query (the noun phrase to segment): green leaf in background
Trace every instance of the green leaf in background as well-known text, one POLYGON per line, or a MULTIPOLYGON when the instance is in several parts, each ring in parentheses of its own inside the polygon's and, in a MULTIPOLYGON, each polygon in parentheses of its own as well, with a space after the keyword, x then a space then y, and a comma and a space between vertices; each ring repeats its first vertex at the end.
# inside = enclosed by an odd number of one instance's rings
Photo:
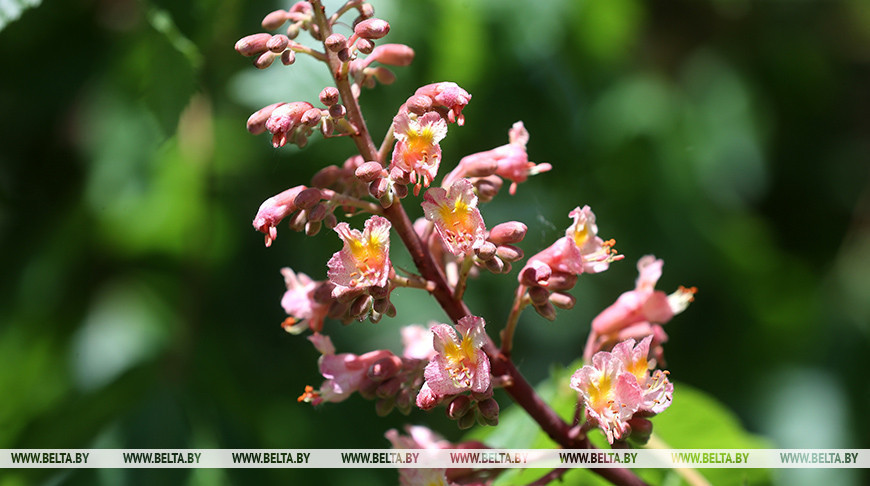
MULTIPOLYGON (((655 435, 670 448, 683 449, 701 448, 712 449, 761 449, 771 447, 766 441, 744 430, 735 415, 711 396, 686 384, 675 383, 674 401, 668 410, 652 419, 655 435)), ((523 410, 516 406, 511 406, 501 414, 498 428, 478 427, 467 434, 464 440, 478 440, 493 448, 541 449, 558 447, 523 410)), ((536 391, 565 421, 573 421, 577 394, 569 387, 570 378, 574 371, 583 365, 578 361, 567 367, 554 367, 550 377, 536 387, 536 391)), ((705 469, 697 471, 713 484, 767 484, 772 481, 769 471, 761 469, 705 469)), ((498 485, 527 484, 544 475, 548 471, 541 469, 512 469, 504 472, 494 484, 498 485)), ((637 474, 652 484, 685 484, 675 471, 662 469, 636 469, 637 474)), ((588 470, 580 469, 565 474, 562 484, 610 484, 588 470)), ((597 429, 590 432, 590 438, 594 445, 602 449, 610 449, 602 434, 597 429)))

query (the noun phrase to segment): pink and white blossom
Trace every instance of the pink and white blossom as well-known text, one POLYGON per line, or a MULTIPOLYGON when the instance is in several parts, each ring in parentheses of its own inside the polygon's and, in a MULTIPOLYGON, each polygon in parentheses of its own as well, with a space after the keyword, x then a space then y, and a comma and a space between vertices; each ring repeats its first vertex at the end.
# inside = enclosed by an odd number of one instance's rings
POLYGON ((412 175, 412 180, 416 181, 415 194, 419 193, 420 186, 428 187, 437 175, 441 159, 441 152, 440 141, 446 137, 447 131, 447 124, 437 113, 431 112, 419 117, 411 118, 408 113, 400 113, 394 118, 393 127, 394 135, 397 141, 392 154, 391 164, 412 175))
POLYGON ((323 283, 315 281, 303 273, 296 273, 291 269, 286 267, 281 270, 287 289, 281 301, 281 305, 290 317, 283 324, 284 329, 292 334, 298 334, 309 328, 316 333, 322 331, 324 320, 328 312, 329 306, 318 302, 314 298, 315 289, 323 283))
POLYGON ((351 229, 348 224, 343 222, 336 225, 334 229, 344 242, 343 249, 334 254, 328 263, 328 279, 337 286, 332 292, 333 296, 337 298, 351 291, 366 290, 372 287, 386 288, 392 267, 389 255, 390 237, 389 237, 391 225, 387 219, 379 216, 372 216, 366 223, 363 231, 351 229))
POLYGON ((433 222, 438 233, 450 253, 456 256, 464 256, 469 254, 475 249, 480 247, 486 241, 486 228, 482 217, 477 207, 477 197, 474 193, 473 185, 466 179, 459 179, 447 190, 440 188, 431 188, 426 192, 422 206, 426 219, 433 222))
POLYGON ((401 336, 403 347, 403 356, 406 358, 427 361, 435 357, 436 352, 433 346, 433 342, 431 328, 434 324, 434 322, 427 327, 415 324, 401 328, 401 336))
POLYGON ((417 398, 418 406, 425 409, 430 404, 433 398, 440 398, 468 391, 479 393, 486 393, 491 388, 490 364, 488 356, 482 349, 486 341, 485 320, 476 316, 465 316, 456 325, 456 330, 447 324, 438 324, 432 327, 433 339, 433 346, 437 354, 425 368, 424 375, 426 381, 417 398))
POLYGON ((295 200, 298 195, 307 188, 303 184, 289 189, 269 198, 261 204, 255 217, 252 224, 256 230, 265 234, 265 246, 269 247, 277 237, 277 226, 280 222, 298 209, 295 200))
POLYGON ((628 339, 617 344, 612 351, 613 356, 621 361, 626 371, 634 376, 642 391, 642 398, 638 411, 657 414, 665 410, 672 402, 673 394, 673 386, 667 378, 668 371, 656 370, 650 374, 650 368, 654 363, 649 360, 650 346, 653 336, 646 336, 635 346, 635 339, 628 339))

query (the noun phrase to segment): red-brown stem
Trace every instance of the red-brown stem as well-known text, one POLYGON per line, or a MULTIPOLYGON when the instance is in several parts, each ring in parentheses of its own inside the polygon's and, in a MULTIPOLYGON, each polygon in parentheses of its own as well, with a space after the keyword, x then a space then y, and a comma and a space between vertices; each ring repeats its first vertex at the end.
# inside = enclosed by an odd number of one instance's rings
MULTIPOLYGON (((491 360, 491 372, 497 376, 510 376, 510 381, 505 390, 541 427, 554 441, 566 448, 593 448, 586 438, 573 438, 570 434, 571 427, 556 414, 547 404, 543 402, 522 374, 517 370, 512 361, 498 350, 489 338, 485 349, 491 360)), ((399 236, 407 248, 421 276, 435 285, 431 293, 453 322, 471 314, 463 300, 454 298, 453 290, 447 282, 443 272, 414 230, 411 221, 399 201, 384 209, 384 216, 392 223, 392 228, 399 236)), ((359 105, 352 92, 349 80, 336 53, 325 49, 330 70, 347 111, 347 117, 357 130, 351 137, 364 160, 381 162, 382 166, 385 161, 379 159, 379 153, 368 130, 359 105)), ((628 469, 605 469, 593 468, 592 471, 616 484, 629 485, 644 485, 642 481, 628 469)), ((332 32, 320 0, 310 0, 322 38, 326 39, 332 32)))

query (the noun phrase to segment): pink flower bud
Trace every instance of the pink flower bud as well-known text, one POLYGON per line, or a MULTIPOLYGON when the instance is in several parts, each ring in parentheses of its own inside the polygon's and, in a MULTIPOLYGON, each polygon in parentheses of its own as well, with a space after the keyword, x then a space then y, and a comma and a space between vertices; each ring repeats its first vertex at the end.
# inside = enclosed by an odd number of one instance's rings
POLYGON ((254 66, 258 69, 265 69, 269 67, 273 62, 276 57, 274 53, 270 51, 266 51, 259 55, 253 62, 254 66))
POLYGON ((277 237, 277 232, 276 227, 283 219, 297 210, 295 203, 296 197, 307 187, 300 185, 284 191, 268 199, 262 203, 253 221, 253 225, 256 230, 265 234, 265 243, 268 248, 277 237))
POLYGON ((341 176, 341 169, 335 165, 330 165, 321 169, 312 177, 311 184, 312 186, 320 188, 327 188, 333 185, 341 176))
POLYGON ((272 37, 266 44, 267 49, 275 53, 280 53, 286 49, 290 42, 288 36, 281 34, 279 34, 272 37))
POLYGON ((446 412, 449 417, 454 420, 457 420, 465 415, 470 411, 473 404, 470 398, 466 395, 458 395, 448 404, 446 412))
POLYGON ((371 54, 375 48, 373 41, 366 39, 359 39, 355 42, 355 46, 358 51, 364 54, 371 54))
POLYGON ((541 305, 548 301, 550 294, 548 290, 542 287, 538 286, 530 287, 528 291, 529 297, 533 304, 537 305, 541 305))
POLYGON ((374 8, 372 4, 368 3, 363 3, 358 9, 362 18, 366 19, 371 18, 374 14, 374 8))
POLYGON ((318 234, 322 226, 322 222, 318 221, 310 221, 310 220, 305 223, 304 230, 306 236, 314 236, 318 234))
POLYGON ((259 33, 246 36, 240 39, 235 45, 235 50, 244 56, 249 57, 263 53, 267 50, 266 44, 272 37, 272 35, 267 33, 259 33))
POLYGON ((406 197, 409 192, 408 186, 403 184, 394 183, 393 187, 393 191, 397 197, 401 199, 406 197))
POLYGON ((505 266, 505 262, 498 257, 494 257, 485 261, 485 265, 488 270, 494 273, 499 274, 504 272, 505 266))
POLYGON ((475 424, 476 420, 475 414, 470 413, 463 416, 457 420, 457 427, 461 430, 466 430, 471 428, 475 424))
POLYGON ((518 243, 518 242, 522 241, 527 231, 527 226, 521 222, 511 221, 495 225, 490 231, 488 240, 498 245, 518 243))
POLYGON ((389 23, 383 19, 371 18, 358 23, 354 28, 354 33, 359 37, 366 39, 378 39, 386 36, 390 29, 389 23))
POLYGON ((384 44, 376 47, 366 59, 368 63, 376 61, 382 64, 396 66, 406 66, 410 65, 414 57, 414 50, 406 44, 384 44))
POLYGON ((346 114, 346 108, 341 104, 335 104, 329 107, 329 115, 334 119, 343 118, 346 114))
POLYGON ((379 200, 384 197, 389 190, 389 183, 385 178, 380 178, 371 182, 369 186, 369 193, 375 198, 379 200))
POLYGON ((556 307, 563 309, 568 310, 573 308, 576 302, 576 298, 569 294, 561 292, 553 292, 550 296, 549 301, 556 307))
POLYGON ((570 273, 557 271, 552 273, 547 283, 547 288, 552 291, 566 291, 572 289, 578 280, 578 275, 570 273))
POLYGON ((316 126, 320 121, 322 117, 322 111, 318 108, 311 108, 305 112, 300 120, 302 124, 312 128, 316 126))
POLYGON ((286 21, 288 17, 288 12, 282 9, 278 9, 268 14, 263 18, 262 23, 263 28, 267 30, 275 30, 281 27, 286 21))
POLYGON ((499 245, 496 253, 498 257, 507 262, 513 262, 521 259, 524 255, 522 249, 512 245, 499 245))
POLYGON ((355 176, 363 182, 369 183, 384 175, 384 170, 380 163, 372 161, 369 161, 358 167, 355 171, 355 176))
POLYGON ((349 311, 350 315, 354 317, 360 316, 361 317, 369 313, 370 309, 371 311, 372 300, 371 296, 367 295, 361 295, 354 300, 351 304, 349 311))
POLYGON ((294 3, 289 10, 289 13, 293 14, 297 14, 310 15, 312 12, 312 7, 308 1, 299 1, 294 3))
POLYGON ((300 209, 309 209, 319 202, 322 198, 320 190, 312 187, 313 188, 306 188, 299 193, 294 200, 294 204, 300 209))
POLYGON ((438 405, 440 398, 431 390, 427 384, 424 384, 420 390, 416 398, 416 404, 420 409, 425 410, 429 410, 433 408, 438 405))
POLYGON ((374 362, 367 371, 368 377, 374 381, 381 382, 393 377, 401 369, 402 363, 401 358, 391 354, 374 362))
POLYGON ((414 95, 409 98, 406 102, 406 106, 409 112, 419 115, 422 115, 431 110, 432 106, 432 100, 429 96, 414 95))
POLYGON ((339 33, 334 33, 327 37, 323 44, 332 52, 337 52, 345 48, 347 43, 347 38, 343 35, 339 33))
POLYGON ((386 381, 379 386, 376 391, 376 396, 383 399, 394 397, 399 391, 402 385, 402 381, 397 378, 391 378, 386 381))
POLYGON ((276 108, 287 103, 279 102, 267 106, 252 114, 247 121, 247 130, 251 133, 257 135, 263 133, 266 129, 265 124, 268 119, 276 108))
POLYGON ((298 35, 300 31, 300 23, 298 22, 294 22, 296 23, 292 23, 287 27, 286 34, 290 39, 294 39, 299 36, 298 35))
POLYGON ((331 86, 327 86, 320 92, 319 99, 325 106, 329 107, 337 103, 339 99, 340 94, 337 88, 331 86))
POLYGON ((490 397, 489 399, 479 402, 478 409, 482 418, 486 421, 487 425, 494 426, 498 424, 499 412, 499 406, 496 400, 490 397))
POLYGON ((486 261, 491 259, 495 256, 497 249, 496 245, 490 241, 485 241, 480 247, 475 250, 476 255, 483 261, 486 261))
POLYGON ((492 175, 487 177, 474 179, 474 185, 477 190, 478 196, 481 202, 487 202, 492 200, 498 193, 502 185, 502 180, 500 177, 492 175))
POLYGON ((373 68, 367 68, 365 73, 372 75, 376 80, 382 84, 387 85, 391 84, 396 81, 396 76, 393 72, 388 69, 381 66, 378 66, 373 68))
POLYGON ((556 317, 556 312, 554 306, 548 301, 543 304, 539 305, 533 305, 537 313, 546 319, 550 321, 554 321, 556 317))
POLYGON ((302 116, 305 112, 313 107, 310 103, 304 102, 293 102, 284 104, 274 109, 265 124, 266 129, 270 131, 273 135, 272 143, 275 148, 282 146, 287 142, 288 135, 300 125, 302 116))
POLYGON ((350 56, 350 51, 345 47, 343 47, 338 50, 337 55, 338 59, 343 63, 350 61, 351 57, 350 56))
POLYGON ((308 210, 308 218, 309 222, 321 222, 325 218, 329 211, 328 207, 322 203, 318 203, 308 210))
POLYGON ((287 66, 292 65, 295 61, 295 52, 291 50, 286 50, 281 53, 281 61, 283 65, 287 66))
POLYGON ((521 284, 529 287, 536 286, 546 286, 552 274, 552 271, 550 267, 544 263, 536 260, 530 260, 519 274, 519 280, 521 284))
POLYGON ((337 218, 334 213, 329 212, 323 221, 324 226, 329 229, 333 229, 337 224, 338 223, 337 218))

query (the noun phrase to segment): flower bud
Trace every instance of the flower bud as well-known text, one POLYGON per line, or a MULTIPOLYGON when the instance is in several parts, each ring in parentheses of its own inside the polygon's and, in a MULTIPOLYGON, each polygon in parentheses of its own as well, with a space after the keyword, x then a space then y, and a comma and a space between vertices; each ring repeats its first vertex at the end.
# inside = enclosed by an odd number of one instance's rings
POLYGON ((371 18, 374 14, 374 8, 372 4, 368 3, 363 3, 358 9, 362 18, 366 19, 371 18))
POLYGON ((280 106, 287 103, 279 102, 267 106, 252 114, 247 121, 247 130, 254 135, 262 134, 266 129, 265 124, 275 109, 280 106))
POLYGON ((389 23, 384 20, 376 18, 369 18, 371 19, 364 20, 358 23, 354 28, 354 33, 359 37, 366 39, 378 39, 386 36, 390 29, 389 23))
POLYGON ((527 226, 521 222, 513 221, 497 224, 490 231, 488 240, 498 245, 514 244, 523 240, 527 230, 527 226))
POLYGON ((391 318, 395 318, 397 314, 397 311, 395 305, 391 302, 389 302, 384 312, 384 314, 391 318))
POLYGON ((353 301, 350 307, 350 316, 362 316, 370 312, 373 299, 368 295, 361 295, 353 301))
POLYGON ((372 75, 380 83, 384 85, 392 84, 396 80, 396 76, 393 72, 388 69, 381 66, 379 66, 372 68, 367 68, 365 73, 372 75))
POLYGON ((380 178, 371 182, 369 186, 369 193, 375 198, 380 200, 382 198, 389 192, 389 183, 385 178, 380 178))
POLYGON ((366 39, 359 39, 355 42, 355 46, 358 51, 364 54, 371 54, 375 48, 373 41, 366 39))
POLYGON ((312 128, 316 126, 320 121, 322 117, 322 111, 318 108, 311 108, 304 113, 300 121, 302 124, 312 128))
POLYGON ((333 52, 337 52, 345 48, 347 43, 347 40, 345 36, 339 33, 334 33, 328 36, 324 42, 325 47, 333 52))
POLYGON ((499 406, 497 402, 493 397, 478 403, 478 408, 480 415, 485 421, 487 425, 494 426, 498 424, 499 412, 499 406))
POLYGON ((309 210, 308 218, 309 222, 322 222, 329 210, 327 206, 321 203, 318 203, 309 210))
POLYGON ((244 56, 249 57, 260 54, 267 51, 266 43, 272 38, 272 35, 267 33, 259 33, 246 36, 237 41, 235 45, 235 50, 244 56))
POLYGON ((395 397, 402 385, 402 381, 395 377, 389 379, 384 382, 378 387, 376 391, 376 395, 381 398, 395 397))
POLYGON ((391 396, 387 398, 382 398, 377 401, 375 409, 377 416, 384 417, 390 414, 395 407, 396 403, 395 397, 391 396))
POLYGON ((369 183, 384 175, 384 170, 380 163, 373 161, 369 161, 359 166, 355 171, 355 176, 361 181, 365 183, 369 183))
POLYGON ((289 25, 286 31, 286 35, 291 39, 295 39, 298 35, 300 31, 300 23, 298 22, 294 22, 289 25))
POLYGON ((653 423, 648 419, 635 416, 628 420, 628 423, 631 428, 631 433, 629 436, 629 440, 634 443, 640 445, 645 445, 649 440, 653 431, 653 423))
POLYGON ((333 185, 341 176, 341 169, 335 165, 330 165, 321 169, 312 177, 311 186, 322 188, 327 188, 333 185))
POLYGON ((402 415, 408 415, 414 403, 414 396, 409 388, 404 387, 400 390, 395 399, 396 407, 402 415))
POLYGON ((488 270, 494 273, 498 274, 504 272, 505 264, 499 257, 494 257, 485 261, 485 265, 488 270))
POLYGON ((543 304, 539 305, 534 305, 536 312, 546 319, 552 321, 554 321, 556 317, 555 307, 548 301, 543 304))
POLYGON ((414 57, 414 50, 406 44, 384 44, 376 47, 372 50, 370 55, 367 59, 368 62, 376 61, 382 64, 396 66, 406 66, 410 65, 414 57))
POLYGON ((281 61, 283 65, 287 66, 292 65, 295 61, 296 56, 294 51, 288 49, 282 52, 280 58, 281 56, 281 61))
POLYGON ((327 86, 320 92, 319 99, 325 106, 330 107, 336 104, 339 100, 340 94, 337 88, 331 86, 327 86))
POLYGON ((481 261, 487 261, 491 259, 495 256, 497 249, 496 245, 490 241, 485 241, 482 245, 475 250, 476 254, 481 261))
POLYGON ((495 175, 492 175, 487 177, 476 179, 474 180, 474 184, 477 191, 480 202, 489 202, 497 195, 503 183, 501 178, 495 175))
POLYGON ((428 387, 424 386, 419 392, 416 397, 416 405, 423 410, 430 410, 436 406, 437 406, 440 401, 440 397, 434 394, 428 387))
POLYGON ((335 127, 332 118, 323 118, 321 126, 321 133, 327 137, 332 136, 335 127))
POLYGON ((333 229, 337 224, 337 218, 334 213, 330 212, 326 216, 323 221, 324 226, 329 229, 333 229))
POLYGON ((316 286, 312 294, 312 298, 316 303, 321 304, 326 304, 330 303, 334 301, 331 294, 335 285, 328 281, 325 281, 316 286))
POLYGON ((572 289, 577 282, 578 276, 575 274, 563 272, 553 272, 547 283, 547 287, 552 291, 566 291, 572 289))
POLYGON ((347 62, 351 60, 350 51, 346 48, 342 48, 337 52, 337 56, 339 60, 343 63, 347 62))
POLYGON ((392 187, 394 192, 395 196, 402 199, 408 196, 409 190, 407 185, 396 183, 394 183, 392 187))
POLYGON ((381 358, 371 365, 367 371, 367 376, 372 380, 378 382, 382 382, 396 375, 396 374, 400 369, 402 364, 400 358, 392 354, 387 357, 381 358))
POLYGON ((429 111, 432 107, 432 100, 430 97, 423 95, 415 95, 408 98, 406 102, 406 106, 409 112, 419 115, 422 115, 429 111))
POLYGON ((270 38, 266 45, 268 50, 274 53, 281 53, 286 49, 289 44, 289 38, 285 35, 279 34, 270 38))
POLYGON ((530 299, 534 305, 542 305, 548 301, 550 294, 548 290, 542 287, 534 286, 529 288, 528 292, 530 299))
POLYGON ((398 184, 407 185, 411 183, 411 177, 412 173, 396 165, 394 165, 389 172, 389 178, 398 184))
POLYGON ((468 413, 457 420, 457 425, 460 430, 466 430, 472 427, 476 420, 476 413, 468 413))
POLYGON ((284 9, 280 9, 272 12, 268 14, 263 18, 262 23, 263 28, 267 30, 275 30, 279 28, 286 22, 288 13, 284 9))
POLYGON ((318 234, 323 224, 319 221, 309 221, 305 223, 304 231, 307 236, 314 236, 318 234))
POLYGON ((375 298, 373 304, 373 310, 378 313, 383 314, 389 308, 390 300, 387 298, 375 298))
POLYGON ((334 319, 340 319, 347 313, 348 309, 348 303, 342 302, 335 300, 329 302, 328 312, 327 310, 327 316, 334 319))
POLYGON ((536 286, 541 286, 548 285, 548 282, 552 274, 552 269, 546 264, 537 260, 531 260, 526 265, 524 269, 520 272, 519 279, 521 284, 529 287, 536 286))
POLYGON ((335 104, 329 107, 329 115, 334 119, 338 119, 344 117, 346 113, 346 108, 341 104, 335 104))
POLYGON ((376 391, 381 382, 376 382, 365 377, 361 381, 358 391, 364 399, 371 400, 376 398, 376 391))
POLYGON ((319 202, 322 198, 320 190, 312 187, 303 190, 295 197, 294 204, 301 209, 309 209, 319 202))
POLYGON ((521 259, 524 255, 522 249, 512 245, 499 245, 496 253, 498 257, 507 262, 513 262, 521 259))
POLYGON ((576 302, 576 298, 569 294, 561 292, 553 292, 550 296, 549 301, 556 307, 562 309, 569 310, 573 308, 576 302))
POLYGON ((299 232, 303 231, 307 220, 307 215, 305 211, 302 211, 295 213, 289 222, 289 226, 291 230, 299 232))
POLYGON ((273 62, 276 56, 270 51, 261 53, 254 61, 253 64, 257 69, 265 69, 269 67, 273 62))
POLYGON ((447 416, 453 420, 457 420, 467 414, 471 410, 473 403, 467 395, 458 395, 447 405, 446 410, 447 416))

